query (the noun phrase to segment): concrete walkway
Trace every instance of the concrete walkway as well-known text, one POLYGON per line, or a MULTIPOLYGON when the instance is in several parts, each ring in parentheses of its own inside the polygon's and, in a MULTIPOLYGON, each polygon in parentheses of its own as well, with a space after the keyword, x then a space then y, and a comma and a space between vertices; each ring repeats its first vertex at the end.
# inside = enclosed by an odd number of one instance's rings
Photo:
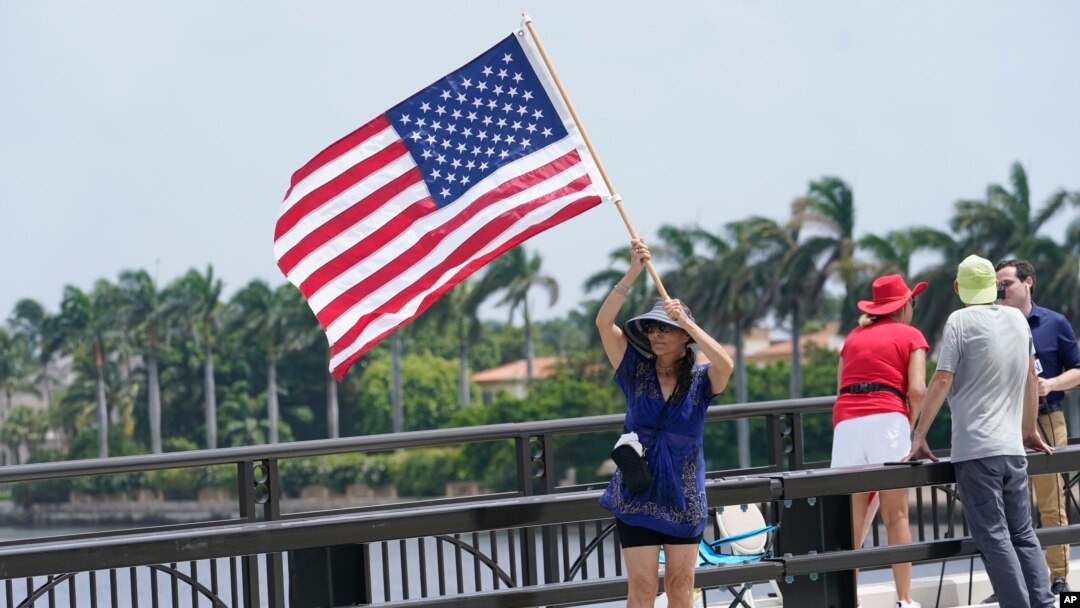
MULTIPOLYGON (((913 599, 921 604, 923 608, 998 608, 996 603, 984 604, 980 602, 992 593, 992 588, 979 558, 975 558, 969 575, 970 559, 958 560, 947 563, 943 578, 940 564, 921 564, 914 567, 912 586, 913 599)), ((897 600, 889 568, 861 573, 859 595, 861 608, 895 608, 897 600)), ((770 583, 757 583, 751 589, 752 601, 746 602, 753 608, 781 608, 786 604, 773 593, 774 589, 770 583)), ((710 590, 705 595, 705 603, 699 594, 696 598, 695 605, 705 608, 728 608, 733 596, 725 592, 710 590)), ((1070 571, 1070 586, 1075 590, 1080 584, 1080 562, 1072 561, 1070 571)), ((666 598, 662 595, 655 604, 656 608, 667 608, 666 598)), ((623 603, 606 603, 598 606, 615 606, 623 603)), ((791 608, 798 608, 798 604, 789 602, 791 608)))

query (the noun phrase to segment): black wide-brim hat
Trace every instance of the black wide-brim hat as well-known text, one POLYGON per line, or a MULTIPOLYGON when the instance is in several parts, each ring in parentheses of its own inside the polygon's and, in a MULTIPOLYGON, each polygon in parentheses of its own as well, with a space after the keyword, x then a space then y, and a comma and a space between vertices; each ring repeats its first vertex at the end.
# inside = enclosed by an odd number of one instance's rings
MULTIPOLYGON (((655 321, 676 327, 680 326, 668 316, 664 308, 664 300, 657 300, 652 309, 648 312, 630 319, 624 324, 624 334, 629 342, 644 356, 651 358, 655 356, 652 352, 650 343, 642 327, 645 321, 655 321)), ((689 320, 696 322, 689 309, 683 304, 683 310, 689 320)))

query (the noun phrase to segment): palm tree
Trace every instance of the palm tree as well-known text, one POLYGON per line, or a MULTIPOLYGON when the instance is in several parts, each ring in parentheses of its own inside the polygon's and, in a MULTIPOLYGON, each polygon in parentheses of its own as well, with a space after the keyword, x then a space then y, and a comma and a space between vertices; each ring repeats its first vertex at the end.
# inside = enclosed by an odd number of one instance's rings
POLYGON ((989 185, 984 199, 957 201, 950 225, 959 236, 959 240, 965 253, 975 252, 994 261, 1012 257, 1027 259, 1033 264, 1039 277, 1036 295, 1042 305, 1067 311, 1075 316, 1076 306, 1076 294, 1080 285, 1075 268, 1080 267, 1074 252, 1070 251, 1068 233, 1064 246, 1038 232, 1070 203, 1075 207, 1080 199, 1080 193, 1070 193, 1063 189, 1053 192, 1038 209, 1031 200, 1026 171, 1018 161, 1011 166, 1009 179, 1010 187, 994 184, 989 185))
POLYGON ((38 376, 36 380, 42 387, 47 408, 52 406, 52 380, 49 367, 54 356, 61 346, 61 334, 59 330, 57 316, 48 313, 40 303, 31 299, 22 299, 16 303, 11 319, 11 323, 16 333, 23 335, 32 343, 38 366, 38 376))
POLYGON ((674 288, 689 302, 693 303, 699 323, 718 335, 728 332, 738 351, 743 351, 742 338, 766 313, 775 296, 774 276, 786 252, 784 230, 772 219, 754 216, 746 220, 728 223, 716 234, 697 228, 680 231, 666 225, 660 230, 667 235, 664 241, 688 238, 694 243, 695 251, 688 256, 680 245, 678 269, 667 274, 674 288))
POLYGON ((36 449, 44 440, 48 425, 44 414, 36 412, 25 406, 20 406, 13 409, 0 425, 0 441, 9 446, 14 454, 15 464, 21 464, 21 447, 25 445, 32 456, 36 449))
POLYGON ((308 309, 299 291, 288 283, 273 290, 262 280, 254 280, 238 292, 231 300, 229 306, 230 325, 261 346, 265 353, 267 374, 267 414, 270 443, 279 443, 279 389, 277 381, 277 363, 282 355, 310 344, 311 334, 310 316, 302 313, 308 309))
POLYGON ((214 450, 217 446, 217 408, 214 369, 214 350, 215 336, 221 324, 221 296, 223 285, 221 279, 215 278, 212 266, 208 265, 205 273, 201 274, 192 268, 169 288, 169 310, 180 314, 189 327, 193 337, 203 351, 204 409, 206 433, 206 447, 214 450))
POLYGON ((163 328, 166 309, 162 293, 158 291, 153 278, 144 270, 126 270, 120 273, 119 286, 124 296, 124 304, 122 312, 127 325, 135 336, 142 337, 145 341, 148 399, 148 414, 151 437, 151 451, 156 454, 162 452, 161 437, 161 395, 158 359, 159 341, 163 328))
POLYGON ((240 380, 231 386, 225 387, 221 404, 223 441, 225 445, 235 447, 261 444, 266 443, 268 422, 262 414, 263 409, 257 396, 252 395, 246 380, 240 380))
POLYGON ((104 458, 108 456, 109 417, 104 371, 106 342, 112 335, 115 325, 115 315, 119 301, 116 287, 104 280, 99 280, 89 295, 75 286, 65 286, 61 307, 60 324, 66 341, 74 347, 89 349, 96 378, 96 395, 99 457, 104 458))
MULTIPOLYGON (((280 288, 281 295, 291 306, 289 313, 291 317, 290 321, 296 333, 296 343, 301 347, 310 346, 320 341, 325 342, 325 334, 316 318, 309 307, 303 303, 303 299, 295 297, 285 293, 285 288, 280 288)), ((328 344, 325 348, 326 360, 326 411, 327 433, 328 438, 338 438, 340 434, 340 427, 338 382, 330 372, 332 354, 328 344)))
MULTIPOLYGON (((736 395, 739 403, 749 402, 743 336, 767 314, 776 296, 776 272, 782 265, 789 247, 785 231, 771 219, 752 217, 744 221, 729 223, 725 228, 732 248, 719 259, 715 269, 720 275, 723 294, 723 308, 730 314, 732 331, 738 361, 736 395)), ((750 466, 749 431, 749 419, 740 419, 737 424, 740 464, 744 468, 750 466)))
MULTIPOLYGON (((829 279, 836 278, 844 285, 848 300, 852 297, 857 268, 854 255, 855 251, 854 229, 855 215, 852 189, 838 177, 827 176, 810 183, 807 195, 796 200, 793 211, 793 221, 803 228, 809 226, 824 229, 824 233, 807 237, 800 245, 810 252, 817 252, 818 272, 807 296, 814 300, 819 300, 829 279)), ((842 327, 852 326, 856 316, 853 307, 845 306, 842 312, 842 327)))
POLYGON ((963 236, 962 240, 967 248, 984 253, 986 257, 995 262, 1009 256, 1025 258, 1040 266, 1039 260, 1046 257, 1053 258, 1058 247, 1051 239, 1039 235, 1038 231, 1067 204, 1071 195, 1063 189, 1056 190, 1038 210, 1033 209, 1026 172, 1020 162, 1014 162, 1010 172, 1011 191, 998 184, 988 186, 985 200, 961 200, 956 203, 953 217, 950 222, 952 229, 963 236))
POLYGON ((914 227, 891 231, 884 236, 866 235, 858 241, 859 248, 870 253, 874 260, 871 270, 857 284, 854 292, 856 298, 870 296, 872 279, 883 274, 900 273, 912 284, 921 281, 928 281, 928 288, 919 298, 920 303, 916 310, 912 324, 921 329, 931 342, 936 342, 936 337, 943 327, 948 315, 957 307, 957 300, 952 288, 956 267, 962 256, 962 248, 948 233, 927 227, 914 227), (914 254, 931 254, 937 261, 924 267, 916 275, 912 275, 911 261, 914 254))
MULTIPOLYGON (((666 226, 661 228, 669 252, 678 257, 676 270, 667 274, 664 281, 670 281, 672 293, 678 293, 680 298, 693 303, 698 323, 715 335, 720 335, 719 329, 728 328, 735 347, 736 402, 745 403, 749 400, 746 382, 746 367, 743 337, 767 312, 775 295, 775 275, 786 251, 784 231, 775 221, 761 217, 752 217, 744 221, 728 223, 717 235, 695 227, 683 229, 666 226)), ((740 466, 750 467, 749 425, 746 419, 737 422, 740 466)))
MULTIPOLYGON (((92 357, 87 356, 83 347, 79 346, 72 351, 71 372, 71 382, 57 398, 48 413, 50 427, 58 430, 65 452, 71 457, 90 457, 90 454, 81 453, 77 454, 71 451, 77 445, 75 441, 84 430, 94 428, 97 414, 97 400, 98 396, 96 372, 92 357)), ((106 366, 106 386, 109 385, 109 366, 106 366)))
POLYGON ((3 407, 0 411, 0 421, 12 410, 12 403, 15 392, 34 388, 30 380, 33 360, 32 353, 32 344, 27 336, 17 333, 13 334, 0 327, 0 386, 3 390, 4 398, 3 407))
MULTIPOLYGON (((629 266, 630 252, 628 244, 614 250, 608 255, 610 266, 587 277, 583 285, 583 291, 588 292, 602 290, 605 296, 624 275, 629 266)), ((620 312, 620 322, 651 307, 654 297, 646 280, 639 280, 629 287, 629 292, 625 297, 623 306, 620 312)), ((594 301, 587 311, 585 316, 590 319, 595 318, 603 299, 594 301)), ((663 257, 662 246, 652 248, 654 261, 659 262, 663 257)), ((590 344, 599 344, 599 334, 595 331, 590 331, 590 344)))
POLYGON ((822 281, 816 261, 829 246, 828 241, 819 239, 804 243, 799 241, 804 222, 794 213, 802 205, 797 199, 793 204, 793 216, 786 224, 771 231, 777 254, 781 256, 774 279, 776 290, 773 309, 778 319, 789 319, 790 325, 791 360, 790 365, 789 392, 791 398, 798 398, 802 396, 801 336, 804 320, 814 315, 820 307, 820 298, 812 295, 822 281))
POLYGON ((913 255, 924 249, 934 249, 953 243, 952 237, 941 231, 925 227, 916 227, 890 231, 883 236, 868 234, 858 240, 857 247, 868 252, 875 258, 874 270, 878 275, 898 273, 909 279, 911 272, 911 260, 913 255))
MULTIPOLYGON (((1080 319, 1080 216, 1073 219, 1066 228, 1061 262, 1050 276, 1041 275, 1039 293, 1042 300, 1055 308, 1069 319, 1080 319)), ((1080 208, 1080 191, 1071 196, 1074 206, 1080 208)))
POLYGON ((558 298, 558 284, 554 278, 541 272, 542 259, 535 253, 529 258, 523 247, 519 246, 512 249, 494 260, 481 280, 478 288, 481 293, 504 293, 498 305, 508 305, 511 322, 515 312, 521 308, 525 334, 526 368, 526 382, 531 383, 533 379, 533 366, 535 355, 532 320, 529 299, 529 290, 539 287, 549 294, 549 306, 554 305, 558 298))
POLYGON ((395 434, 403 431, 403 402, 402 379, 402 328, 398 327, 390 337, 391 365, 391 383, 392 429, 395 434))
POLYGON ((464 409, 470 406, 470 396, 469 363, 468 356, 470 343, 479 339, 482 331, 482 324, 478 315, 479 307, 493 293, 480 291, 481 282, 475 279, 467 278, 454 287, 451 291, 432 305, 423 319, 431 318, 440 330, 445 330, 446 326, 452 323, 457 337, 459 370, 458 377, 458 403, 460 408, 464 409))
MULTIPOLYGON (((1063 242, 1059 244, 1047 237, 1040 236, 1030 239, 1031 243, 1024 253, 1018 253, 1015 257, 1025 257, 1035 265, 1037 273, 1037 283, 1034 294, 1039 304, 1058 311, 1070 319, 1080 318, 1080 255, 1080 217, 1074 217, 1066 227, 1063 242)), ((1066 200, 1071 201, 1072 206, 1080 208, 1080 191, 1068 195, 1066 200)), ((1059 192, 1050 198, 1056 200, 1059 192)))
MULTIPOLYGON (((328 438, 335 439, 340 436, 340 426, 338 385, 337 381, 329 371, 331 355, 329 348, 327 348, 326 397, 326 408, 327 428, 328 438)), ((316 324, 316 330, 321 336, 321 332, 316 324)))
MULTIPOLYGON (((325 334, 311 310, 308 306, 302 304, 303 300, 296 300, 282 293, 283 297, 296 304, 296 310, 293 311, 298 343, 306 347, 321 341, 326 342, 325 334)), ((340 437, 340 424, 338 382, 330 372, 332 354, 327 343, 325 347, 326 365, 325 373, 327 437, 333 439, 340 437)))

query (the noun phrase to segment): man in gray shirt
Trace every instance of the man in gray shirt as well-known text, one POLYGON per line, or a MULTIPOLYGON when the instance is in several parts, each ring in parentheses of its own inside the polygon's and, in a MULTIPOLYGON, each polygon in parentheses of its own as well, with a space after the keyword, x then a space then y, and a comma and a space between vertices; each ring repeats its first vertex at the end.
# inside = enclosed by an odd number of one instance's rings
POLYGON ((952 442, 951 457, 965 516, 1001 607, 1052 608, 1055 604, 1041 547, 1033 530, 1029 506, 1025 448, 1053 453, 1036 430, 1037 382, 1030 331, 1023 314, 1013 308, 994 304, 997 295, 995 269, 988 260, 972 255, 959 264, 954 287, 965 307, 950 314, 944 329, 936 370, 927 388, 908 459, 935 459, 926 442, 927 431, 948 395, 952 417, 952 442))

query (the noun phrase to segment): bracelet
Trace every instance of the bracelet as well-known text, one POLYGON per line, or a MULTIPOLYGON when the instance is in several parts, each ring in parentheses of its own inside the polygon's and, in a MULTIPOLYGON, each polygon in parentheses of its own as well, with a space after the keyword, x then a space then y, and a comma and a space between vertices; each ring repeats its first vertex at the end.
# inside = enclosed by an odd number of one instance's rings
POLYGON ((629 287, 619 282, 614 285, 612 291, 620 294, 625 296, 629 294, 629 287))

